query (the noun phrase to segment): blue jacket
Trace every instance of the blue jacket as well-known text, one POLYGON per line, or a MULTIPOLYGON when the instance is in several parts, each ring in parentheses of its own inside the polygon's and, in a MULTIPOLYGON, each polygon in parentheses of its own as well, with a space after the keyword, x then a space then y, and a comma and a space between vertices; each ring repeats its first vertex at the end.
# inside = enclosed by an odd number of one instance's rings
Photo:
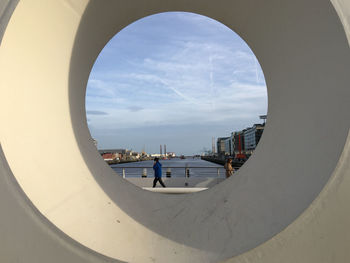
POLYGON ((153 166, 154 171, 155 173, 155 177, 157 178, 161 178, 162 176, 162 164, 158 162, 156 162, 153 166))

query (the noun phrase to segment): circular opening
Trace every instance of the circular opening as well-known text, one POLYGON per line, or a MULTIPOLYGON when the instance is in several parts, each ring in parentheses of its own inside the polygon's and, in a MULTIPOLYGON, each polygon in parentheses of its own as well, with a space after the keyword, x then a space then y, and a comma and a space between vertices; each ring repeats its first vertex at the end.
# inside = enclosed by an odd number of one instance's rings
MULTIPOLYGON (((106 174, 112 171, 99 160, 87 167, 97 154, 84 144, 89 139, 85 125, 81 125, 85 87, 84 82, 93 58, 112 31, 125 23, 125 17, 130 21, 146 14, 164 10, 164 1, 155 1, 155 5, 140 1, 129 2, 126 9, 119 1, 90 1, 80 21, 76 12, 67 12, 67 8, 59 8, 62 2, 52 1, 47 5, 21 0, 22 8, 16 10, 15 25, 8 30, 2 46, 1 72, 3 85, 8 87, 2 105, 4 114, 16 104, 16 110, 11 111, 11 118, 3 118, 2 145, 11 169, 28 196, 44 215, 66 233, 93 249, 125 261, 143 262, 152 256, 159 262, 178 261, 179 255, 194 262, 216 262, 251 249, 277 234, 304 211, 326 183, 339 158, 349 127, 346 116, 347 103, 348 43, 344 44, 344 34, 337 17, 325 12, 315 12, 315 6, 300 1, 290 2, 289 8, 279 7, 272 0, 254 8, 246 1, 227 1, 222 6, 214 2, 204 8, 203 1, 184 2, 170 1, 165 5, 170 9, 199 10, 228 23, 230 27, 235 26, 254 47, 266 70, 270 88, 269 127, 270 132, 266 133, 255 157, 237 179, 197 195, 159 197, 146 191, 141 191, 117 177, 107 178, 106 174), (43 161, 43 149, 53 149, 55 154, 51 154, 43 161), (25 149, 24 158, 18 159, 18 149, 25 149), (46 39, 36 38, 39 31, 46 39), (310 20, 309 7, 315 16, 310 20), (216 253, 210 261, 210 252, 216 253), (323 140, 331 135, 332 140, 323 140), (118 24, 113 28, 106 25, 118 24), (55 53, 59 59, 52 59, 55 53), (247 16, 252 18, 247 24, 247 16), (318 47, 310 52, 310 47, 318 47), (200 252, 188 248, 198 248, 200 252), (53 28, 70 30, 51 30, 53 28)), ((320 2, 321 8, 329 8, 330 2, 320 2)))
POLYGON ((215 20, 198 14, 183 12, 167 12, 146 17, 131 24, 115 35, 104 48, 95 62, 89 78, 86 96, 86 111, 89 129, 102 157, 117 173, 136 185, 147 189, 153 186, 154 173, 163 177, 159 185, 178 188, 186 188, 185 192, 203 190, 220 183, 239 169, 255 150, 263 132, 267 108, 267 94, 264 76, 256 57, 246 43, 232 30, 215 20), (161 159, 154 168, 154 158, 161 159), (162 163, 162 171, 158 171, 158 163, 162 163))

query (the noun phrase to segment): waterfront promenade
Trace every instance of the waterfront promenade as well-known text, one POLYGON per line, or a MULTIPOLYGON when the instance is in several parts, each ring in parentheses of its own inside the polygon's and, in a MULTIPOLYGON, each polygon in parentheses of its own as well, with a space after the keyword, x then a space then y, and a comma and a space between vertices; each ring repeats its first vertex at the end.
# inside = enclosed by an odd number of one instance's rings
MULTIPOLYGON (((159 160, 162 164, 162 169, 163 177, 166 177, 166 172, 170 166, 171 168, 171 177, 185 177, 185 168, 187 167, 189 170, 189 177, 215 177, 225 178, 225 170, 222 165, 217 164, 196 158, 189 157, 185 159, 175 158, 168 160, 159 160), (219 177, 218 174, 218 169, 219 171, 219 177)), ((123 174, 123 167, 124 169, 126 178, 133 177, 141 177, 143 172, 143 168, 147 167, 147 177, 154 178, 153 168, 153 160, 151 161, 145 161, 128 163, 112 165, 110 167, 118 174, 122 176, 123 174)))
MULTIPOLYGON (((161 160, 163 181, 167 187, 184 188, 210 188, 225 180, 225 170, 222 165, 217 164, 196 158, 189 157, 185 159, 175 158, 168 160, 161 160), (169 176, 169 171, 171 172, 170 177, 169 176)), ((137 162, 113 165, 110 166, 118 175, 123 177, 133 184, 143 188, 151 187, 154 179, 153 165, 153 161, 144 161, 140 162, 137 162)), ((160 187, 159 183, 156 187, 160 187)))

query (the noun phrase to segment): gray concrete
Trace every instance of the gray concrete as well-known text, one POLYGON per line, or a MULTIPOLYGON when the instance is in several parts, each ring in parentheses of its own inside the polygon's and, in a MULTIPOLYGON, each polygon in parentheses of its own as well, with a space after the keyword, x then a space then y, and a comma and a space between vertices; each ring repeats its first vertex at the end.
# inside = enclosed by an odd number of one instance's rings
POLYGON ((202 191, 209 189, 207 188, 198 188, 174 187, 168 187, 164 188, 160 187, 161 188, 155 187, 156 188, 148 187, 143 187, 142 189, 153 192, 157 193, 170 194, 183 194, 194 193, 202 191))
POLYGON ((350 101, 349 77, 350 57, 348 38, 349 32, 350 3, 346 0, 268 1, 248 0, 226 1, 192 0, 113 1, 81 0, 47 1, 21 0, 7 25, 15 3, 2 0, 0 4, 0 33, 5 32, 0 49, 1 94, 0 109, 0 141, 3 150, 0 154, 0 197, 1 211, 6 211, 0 219, 0 262, 105 262, 121 260, 131 262, 240 262, 345 262, 350 260, 349 241, 350 214, 347 201, 350 197, 349 166, 350 160, 348 136, 350 124, 348 116, 350 101), (93 63, 101 49, 113 35, 130 23, 147 15, 172 10, 192 11, 217 19, 239 33, 248 43, 261 63, 268 86, 269 106, 268 113, 269 117, 264 134, 254 155, 234 176, 209 190, 187 195, 161 195, 143 190, 117 176, 101 159, 92 142, 87 126, 84 106, 86 82, 93 63), (53 149, 53 157, 42 162, 42 149, 53 149), (24 149, 19 160, 17 149, 24 149))
MULTIPOLYGON (((166 177, 162 179, 166 186, 171 187, 186 187, 186 183, 187 183, 187 187, 191 187, 210 188, 215 186, 219 183, 223 182, 226 179, 222 178, 205 178, 191 177, 186 179, 181 177, 179 178, 175 177, 169 178, 166 178, 166 177)), ((148 187, 153 185, 153 182, 154 178, 126 178, 126 180, 139 187, 148 187)), ((158 187, 161 184, 157 183, 158 187)))
POLYGON ((19 0, 2 0, 0 3, 0 44, 2 39, 2 38, 7 25, 12 14, 19 0))

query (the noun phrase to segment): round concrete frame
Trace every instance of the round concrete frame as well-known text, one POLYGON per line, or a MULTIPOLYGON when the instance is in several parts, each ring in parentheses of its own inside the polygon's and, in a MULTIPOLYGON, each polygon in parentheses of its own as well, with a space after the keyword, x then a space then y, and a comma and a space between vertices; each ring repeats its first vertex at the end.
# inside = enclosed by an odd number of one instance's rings
POLYGON ((295 262, 346 262, 350 260, 350 214, 348 202, 350 198, 350 145, 348 112, 350 107, 349 71, 350 67, 349 36, 350 1, 344 0, 296 0, 292 1, 270 0, 266 1, 254 0, 219 1, 201 0, 102 1, 98 0, 20 0, 16 8, 17 1, 0 0, 0 35, 4 34, 0 48, 1 95, 0 110, 0 205, 0 262, 52 262, 159 262, 295 262), (209 190, 194 194, 175 196, 161 195, 142 190, 121 179, 102 161, 92 143, 86 122, 84 105, 86 83, 94 61, 108 40, 124 27, 141 17, 165 11, 185 11, 199 13, 218 20, 234 30, 245 39, 257 56, 265 73, 269 95, 269 120, 263 137, 255 154, 236 176, 209 190))

